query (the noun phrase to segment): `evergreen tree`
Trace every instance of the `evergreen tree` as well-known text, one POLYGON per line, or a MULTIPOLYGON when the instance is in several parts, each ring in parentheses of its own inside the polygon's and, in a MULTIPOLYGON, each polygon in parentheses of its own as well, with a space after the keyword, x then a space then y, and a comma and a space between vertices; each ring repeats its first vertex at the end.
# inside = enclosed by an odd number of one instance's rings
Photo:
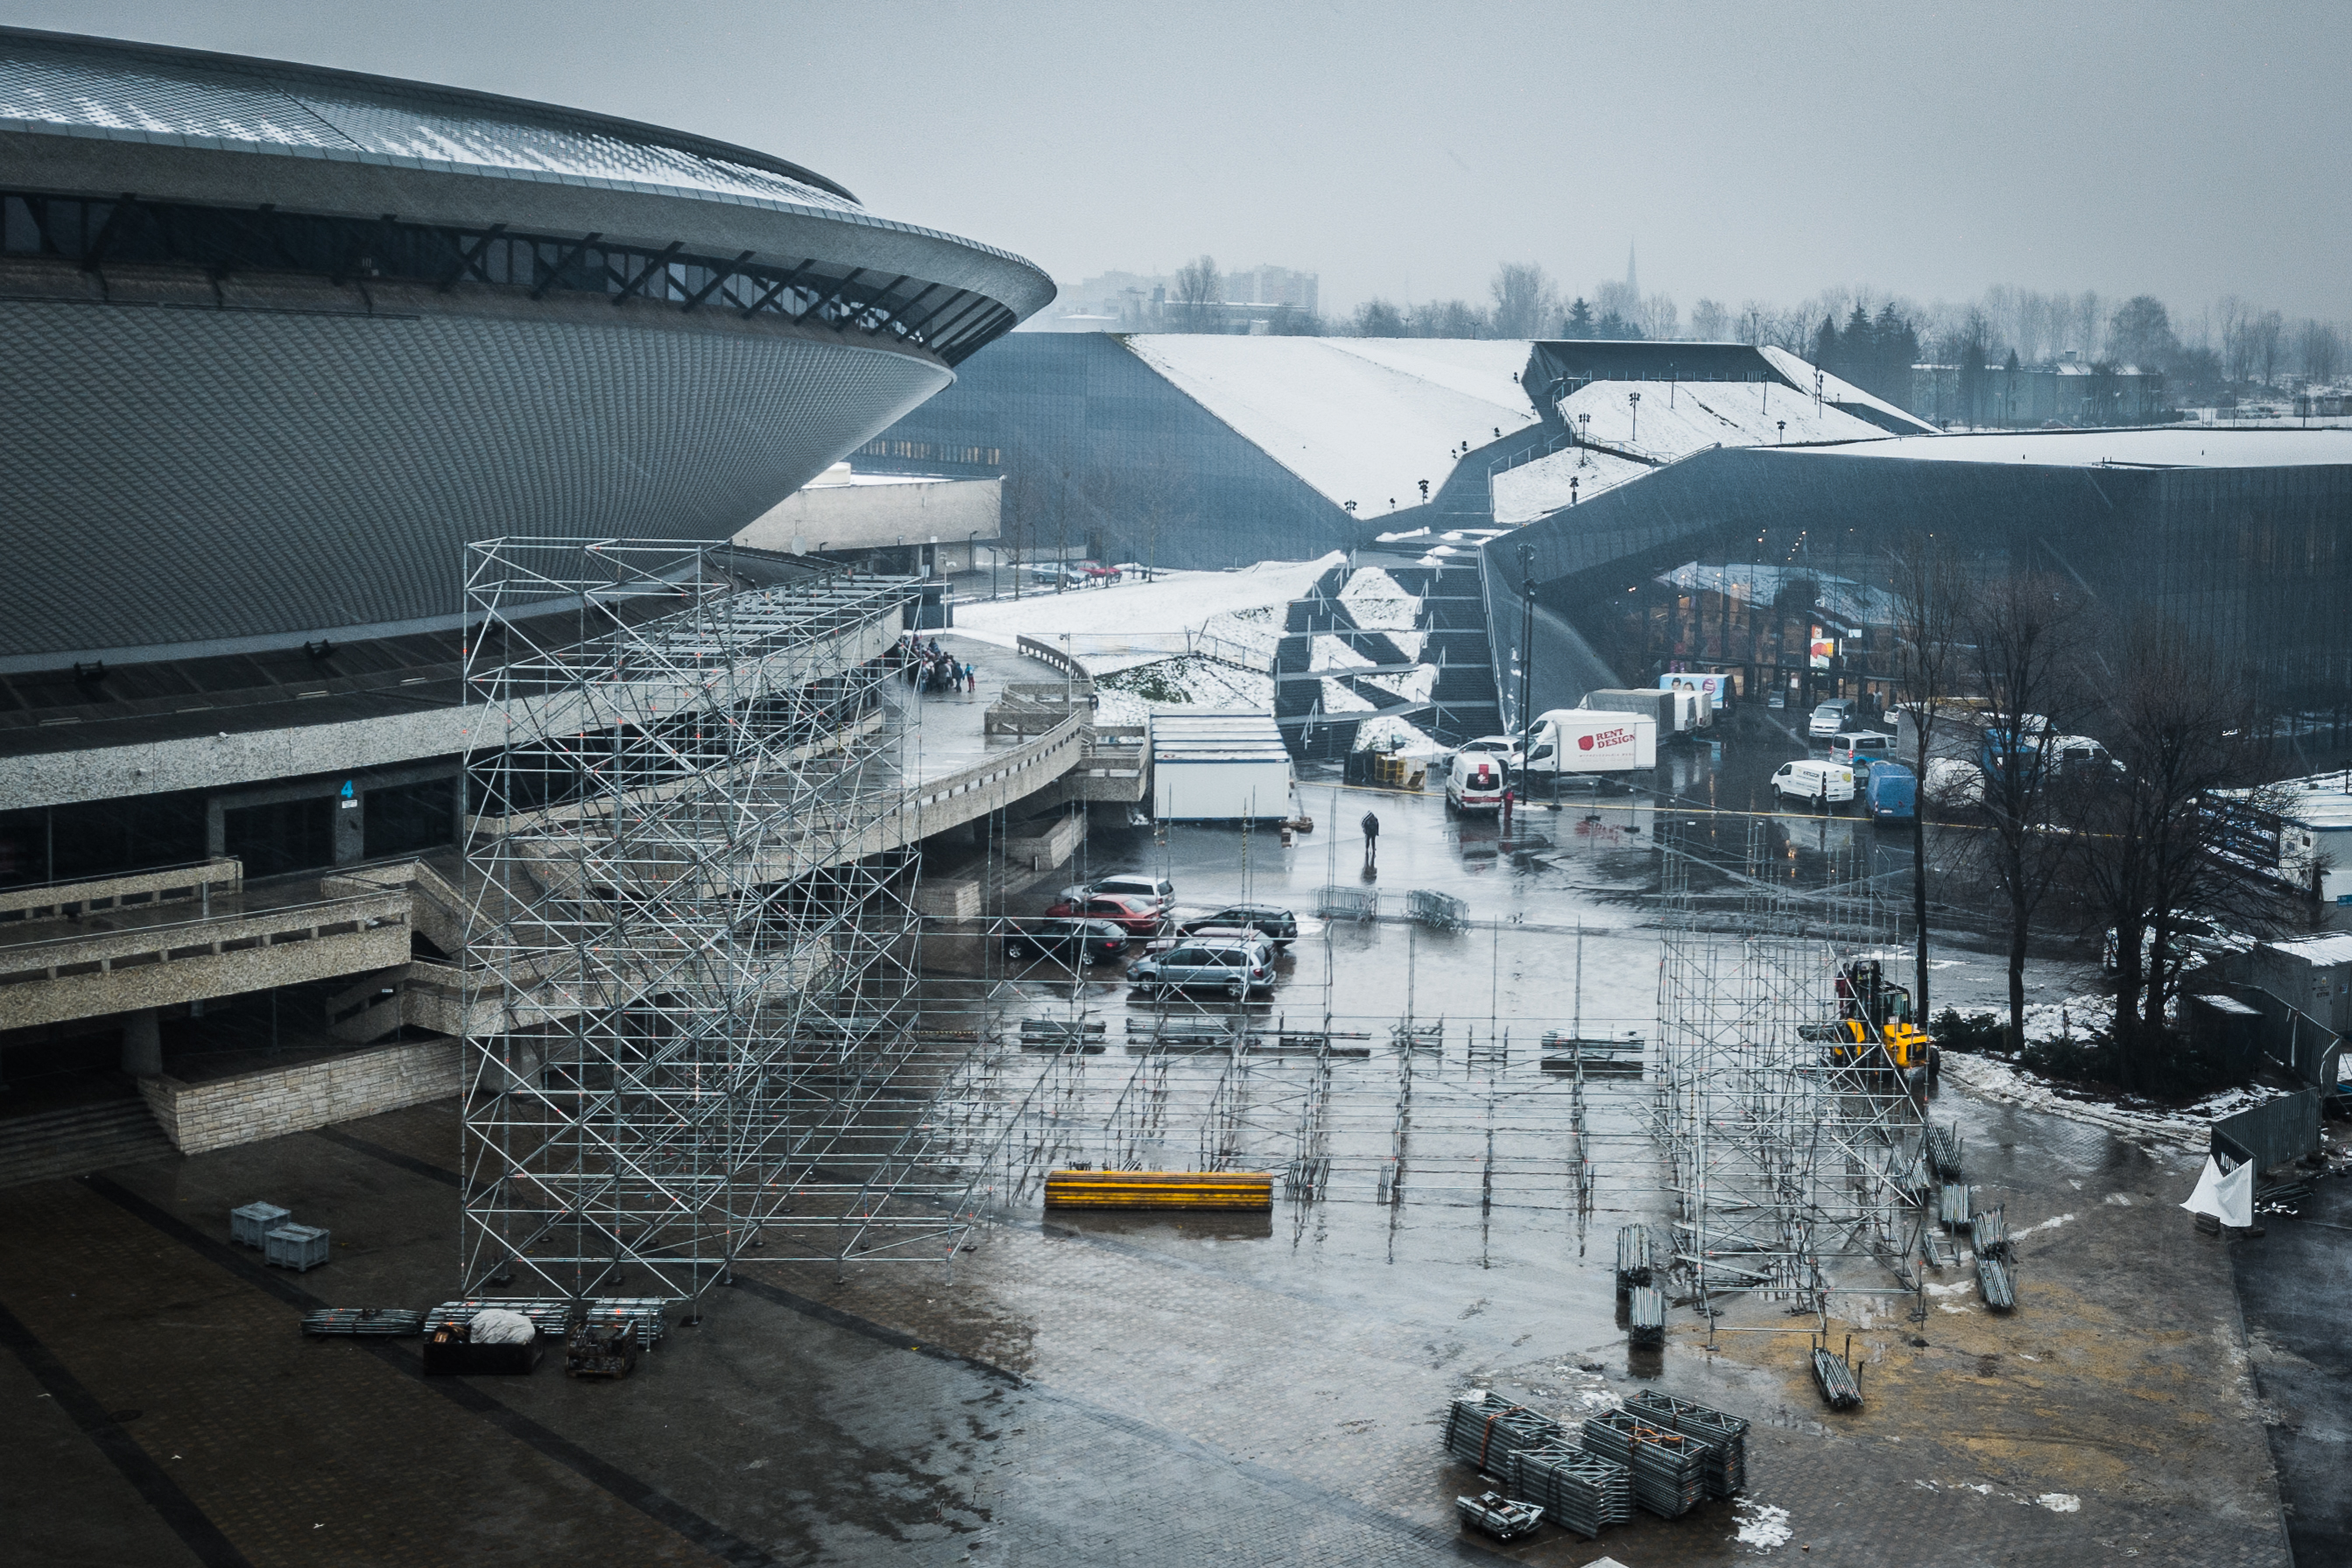
POLYGON ((1867 386, 1875 395, 1908 408, 1912 366, 1918 359, 1918 342, 1916 331, 1890 301, 1883 307, 1874 324, 1873 333, 1876 350, 1876 385, 1867 386))
POLYGON ((1832 319, 1825 314, 1822 324, 1815 336, 1812 361, 1816 367, 1825 371, 1836 371, 1842 353, 1837 328, 1832 319))
POLYGON ((1595 336, 1595 323, 1592 307, 1584 298, 1579 297, 1572 301, 1568 310, 1563 335, 1570 340, 1590 340, 1595 336))

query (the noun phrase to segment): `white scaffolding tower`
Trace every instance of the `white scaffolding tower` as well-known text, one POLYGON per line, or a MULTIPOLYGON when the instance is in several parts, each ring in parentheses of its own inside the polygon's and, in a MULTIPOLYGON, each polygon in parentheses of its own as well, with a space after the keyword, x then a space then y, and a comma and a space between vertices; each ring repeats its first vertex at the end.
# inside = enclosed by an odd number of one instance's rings
POLYGON ((1701 1301, 1728 1293, 1759 1294, 1819 1313, 1830 1294, 1913 1291, 1927 1213, 1921 1111, 1915 1090, 1874 1040, 1851 1052, 1831 1050, 1841 965, 1894 937, 1894 918, 1865 879, 1843 878, 1835 897, 1789 894, 1764 862, 1761 824, 1755 825, 1743 868, 1706 867, 1742 889, 1736 915, 1712 929, 1692 888, 1693 852, 1675 836, 1662 844, 1665 932, 1662 945, 1654 1130, 1666 1155, 1675 1212, 1674 1266, 1701 1301))
POLYGON ((970 1191, 926 1163, 931 1134, 907 1085, 971 1048, 918 1029, 909 997, 918 956, 912 859, 889 821, 905 804, 892 708, 882 691, 906 583, 811 570, 765 588, 744 581, 721 544, 515 538, 472 547, 467 573, 468 729, 464 977, 469 1071, 466 1086, 464 1278, 467 1290, 574 1297, 616 1290, 688 1300, 744 1255, 940 1259, 972 1221, 970 1191))

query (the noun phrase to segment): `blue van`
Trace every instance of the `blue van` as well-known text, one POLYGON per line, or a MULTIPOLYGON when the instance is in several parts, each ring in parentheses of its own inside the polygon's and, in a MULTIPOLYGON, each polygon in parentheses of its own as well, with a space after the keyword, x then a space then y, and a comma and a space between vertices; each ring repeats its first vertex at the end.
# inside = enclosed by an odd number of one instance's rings
POLYGON ((1917 778, 1906 764, 1883 759, 1871 766, 1867 779, 1865 798, 1867 813, 1874 821, 1909 821, 1916 816, 1917 798, 1917 778))

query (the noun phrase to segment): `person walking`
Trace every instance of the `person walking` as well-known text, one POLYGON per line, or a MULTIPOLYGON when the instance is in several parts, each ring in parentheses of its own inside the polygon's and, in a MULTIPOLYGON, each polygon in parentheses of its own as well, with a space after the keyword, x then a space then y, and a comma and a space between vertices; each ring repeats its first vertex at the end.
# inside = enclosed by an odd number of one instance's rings
POLYGON ((1369 872, 1377 872, 1377 843, 1381 827, 1380 821, 1374 812, 1368 810, 1361 820, 1360 825, 1364 839, 1365 848, 1364 867, 1369 872))

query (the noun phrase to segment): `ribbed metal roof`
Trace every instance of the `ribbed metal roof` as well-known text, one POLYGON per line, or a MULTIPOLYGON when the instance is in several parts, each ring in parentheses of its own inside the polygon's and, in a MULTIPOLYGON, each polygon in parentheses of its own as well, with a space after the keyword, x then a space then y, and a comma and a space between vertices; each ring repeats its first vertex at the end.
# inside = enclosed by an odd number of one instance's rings
POLYGON ((0 28, 0 127, 208 146, 247 144, 257 151, 402 162, 485 173, 657 188, 863 215, 852 193, 812 171, 751 150, 621 120, 480 93, 316 68, 107 39, 0 28))

